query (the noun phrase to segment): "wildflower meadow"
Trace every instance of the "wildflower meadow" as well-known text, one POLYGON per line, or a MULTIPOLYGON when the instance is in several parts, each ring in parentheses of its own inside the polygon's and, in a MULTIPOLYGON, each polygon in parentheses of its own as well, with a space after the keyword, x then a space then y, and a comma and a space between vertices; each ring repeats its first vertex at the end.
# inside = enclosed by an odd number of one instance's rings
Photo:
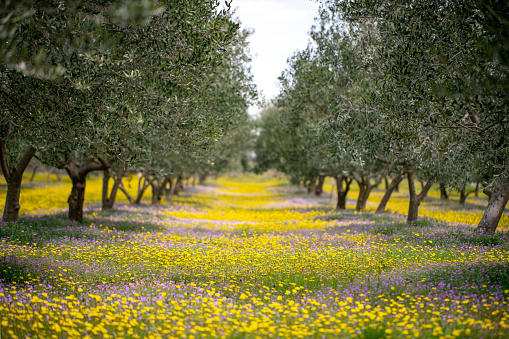
MULTIPOLYGON (((283 178, 267 176, 221 177, 206 184, 188 188, 181 194, 158 206, 143 204, 137 206, 122 202, 112 211, 100 211, 97 204, 100 187, 100 178, 90 179, 84 223, 68 221, 59 209, 65 206, 65 191, 70 189, 70 182, 54 182, 50 185, 34 185, 23 190, 21 200, 25 208, 18 223, 0 223, 0 338, 503 338, 509 336, 509 251, 508 216, 506 212, 495 236, 472 233, 484 198, 480 197, 461 210, 451 211, 440 207, 432 192, 423 205, 423 217, 411 224, 406 224, 404 215, 397 213, 406 195, 395 196, 388 208, 394 212, 379 216, 369 211, 358 213, 348 204, 346 211, 337 212, 327 194, 318 198, 290 186, 283 178), (35 196, 40 204, 30 202, 35 196)), ((373 206, 382 192, 373 192, 373 206)))

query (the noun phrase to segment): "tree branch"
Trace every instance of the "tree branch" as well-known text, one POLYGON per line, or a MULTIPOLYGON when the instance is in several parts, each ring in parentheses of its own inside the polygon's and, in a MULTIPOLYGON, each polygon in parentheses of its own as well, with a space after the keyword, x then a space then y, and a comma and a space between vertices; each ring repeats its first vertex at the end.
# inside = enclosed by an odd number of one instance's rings
POLYGON ((417 197, 419 202, 421 202, 427 194, 433 183, 433 181, 429 180, 428 180, 423 188, 417 197))
POLYGON ((26 168, 35 154, 36 152, 36 148, 30 145, 26 150, 14 169, 12 175, 17 176, 22 176, 26 168))

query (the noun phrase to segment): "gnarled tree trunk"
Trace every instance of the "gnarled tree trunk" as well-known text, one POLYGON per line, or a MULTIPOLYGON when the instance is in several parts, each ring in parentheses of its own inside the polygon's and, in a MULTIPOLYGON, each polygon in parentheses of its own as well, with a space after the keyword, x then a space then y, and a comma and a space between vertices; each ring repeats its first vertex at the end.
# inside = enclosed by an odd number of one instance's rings
POLYGON ((446 188, 444 183, 441 182, 439 185, 440 185, 440 199, 443 200, 448 200, 448 196, 446 188))
POLYGON ((112 185, 111 194, 109 191, 109 184, 110 178, 112 178, 111 174, 111 170, 112 169, 108 168, 102 171, 104 175, 103 178, 102 201, 102 210, 112 209, 115 203, 118 190, 120 188, 125 171, 124 169, 120 170, 115 173, 113 187, 112 185))
POLYGON ((32 170, 32 174, 30 179, 30 183, 33 183, 34 180, 38 170, 39 166, 37 163, 36 166, 35 164, 32 170))
POLYGON ((418 219, 418 210, 421 203, 424 198, 427 194, 432 185, 432 181, 431 180, 424 184, 423 188, 419 194, 416 193, 415 186, 415 175, 412 170, 408 170, 407 174, 409 189, 409 193, 410 197, 408 213, 407 218, 407 223, 410 223, 418 219))
POLYGON ((173 191, 173 195, 177 195, 184 190, 183 183, 183 179, 182 175, 178 175, 175 183, 175 187, 173 191))
POLYGON ((79 177, 71 177, 72 183, 72 188, 71 193, 68 199, 68 203, 69 207, 68 212, 68 216, 69 220, 81 222, 83 218, 83 209, 85 197, 86 179, 86 175, 82 176, 84 177, 79 176, 79 177))
POLYGON ((353 174, 354 180, 358 183, 359 189, 359 194, 356 205, 356 210, 361 211, 365 209, 369 196, 372 190, 380 184, 383 179, 383 174, 366 175, 366 174, 361 175, 355 172, 353 174), (374 184, 371 183, 371 179, 376 178, 374 184))
POLYGON ((72 182, 72 188, 71 193, 68 199, 69 210, 68 211, 68 219, 74 221, 81 222, 83 218, 83 209, 85 197, 86 179, 88 174, 93 171, 104 170, 110 167, 111 158, 106 161, 101 159, 98 162, 95 158, 89 157, 84 164, 77 163, 74 159, 69 159, 65 167, 65 168, 72 182))
POLYGON ((387 186, 383 197, 380 203, 377 208, 375 214, 383 214, 392 194, 395 190, 396 188, 403 179, 403 177, 404 171, 400 171, 394 178, 393 176, 391 183, 387 186))
POLYGON ((339 175, 337 176, 336 176, 338 200, 337 201, 336 210, 345 210, 346 208, 346 200, 348 192, 350 188, 350 185, 353 179, 343 175, 339 175), (343 187, 343 180, 345 183, 345 187, 343 187))
POLYGON ((478 189, 476 185, 476 188, 467 192, 466 189, 466 185, 465 183, 462 187, 462 188, 460 191, 460 196, 459 203, 460 205, 464 205, 468 196, 473 193, 475 193, 478 189))
POLYGON ((153 179, 148 179, 149 175, 147 171, 143 171, 141 175, 138 182, 138 187, 137 196, 135 200, 134 199, 134 204, 138 204, 137 205, 141 203, 141 200, 147 188, 150 186, 153 179))
POLYGON ((4 146, 1 146, 0 155, 0 159, 2 163, 2 170, 4 174, 4 177, 7 183, 7 191, 3 215, 2 220, 5 222, 17 221, 19 217, 20 204, 19 202, 20 198, 21 186, 23 174, 31 158, 35 155, 36 151, 35 147, 30 146, 26 149, 22 157, 14 167, 10 167, 7 160, 4 146))
POLYGON ((493 185, 493 187, 486 187, 483 191, 489 198, 488 205, 485 210, 484 214, 476 229, 476 232, 484 234, 491 234, 495 233, 497 227, 506 205, 509 199, 509 179, 502 174, 497 179, 493 185))
POLYGON ((324 175, 319 175, 318 179, 318 183, 315 187, 315 195, 320 197, 323 192, 323 187, 326 176, 324 175))
POLYGON ((165 193, 165 189, 167 182, 170 178, 166 176, 162 178, 155 178, 151 181, 152 193, 152 205, 160 204, 162 200, 163 194, 165 193))
POLYGON ((2 220, 5 222, 14 222, 18 220, 20 207, 19 201, 23 174, 31 160, 35 156, 36 150, 33 146, 29 146, 25 151, 20 159, 15 166, 10 166, 8 161, 6 144, 10 131, 11 126, 10 123, 0 127, 0 162, 3 174, 7 184, 7 192, 4 209, 2 220))

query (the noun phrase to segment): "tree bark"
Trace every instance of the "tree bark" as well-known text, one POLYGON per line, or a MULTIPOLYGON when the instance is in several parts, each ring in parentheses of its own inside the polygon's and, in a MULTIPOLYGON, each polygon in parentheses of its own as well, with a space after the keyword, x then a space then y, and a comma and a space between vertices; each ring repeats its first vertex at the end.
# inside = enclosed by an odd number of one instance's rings
POLYGON ((125 188, 122 181, 120 181, 120 185, 119 187, 120 191, 122 191, 127 198, 130 204, 134 204, 134 200, 125 188))
POLYGON ((446 188, 444 183, 441 182, 439 185, 440 185, 440 199, 443 200, 448 200, 448 196, 446 188))
POLYGON ((408 213, 407 218, 407 223, 411 223, 416 220, 417 220, 418 216, 418 210, 421 203, 424 198, 427 194, 432 185, 432 181, 431 180, 426 183, 423 188, 419 194, 416 193, 414 179, 415 181, 415 175, 413 171, 409 170, 407 174, 409 189, 409 193, 410 197, 408 213))
POLYGON ((498 177, 494 184, 494 187, 485 188, 483 191, 489 198, 488 205, 485 210, 484 214, 476 229, 476 232, 484 234, 494 234, 509 198, 509 179, 502 174, 502 175, 498 177))
POLYGON ((68 160, 65 168, 72 182, 72 188, 71 193, 68 199, 69 210, 68 211, 68 219, 74 221, 81 222, 83 218, 83 209, 85 196, 86 180, 88 173, 99 170, 104 170, 109 167, 110 159, 106 161, 101 159, 97 162, 95 158, 89 157, 84 164, 79 164, 73 159, 68 160))
POLYGON ((318 183, 315 188, 315 195, 320 197, 323 192, 323 187, 326 176, 324 175, 319 175, 318 179, 318 183))
POLYGON ((403 176, 404 172, 400 171, 396 176, 392 178, 391 183, 387 186, 383 197, 375 212, 375 214, 383 214, 392 194, 395 190, 396 188, 403 179, 403 176))
POLYGON ((32 171, 32 174, 30 179, 30 183, 33 183, 34 180, 38 169, 40 167, 37 165, 35 165, 32 171))
POLYGON ((352 179, 346 176, 342 175, 338 175, 337 177, 336 175, 336 183, 338 198, 336 208, 336 210, 345 210, 346 208, 346 200, 352 179), (345 187, 343 187, 343 180, 345 183, 345 187))
POLYGON ((370 175, 365 175, 367 174, 360 175, 354 171, 353 176, 359 186, 359 194, 356 205, 356 211, 363 211, 366 207, 367 201, 372 190, 380 184, 383 179, 383 176, 378 174, 370 175), (371 179, 378 177, 374 184, 371 184, 371 179))
POLYGON ((460 193, 459 204, 463 206, 465 203, 467 197, 466 192, 466 185, 463 185, 461 191, 460 189, 460 193))
POLYGON ((163 193, 165 192, 165 188, 167 180, 167 176, 162 178, 155 178, 151 181, 152 195, 152 205, 160 204, 162 200, 163 193))
POLYGON ((148 179, 149 175, 147 171, 143 171, 139 179, 138 184, 138 189, 137 196, 134 202, 134 204, 139 205, 144 194, 146 190, 151 184, 152 179, 148 179))
POLYGON ((477 191, 477 187, 474 189, 467 192, 466 189, 466 185, 467 184, 463 185, 461 190, 460 191, 460 195, 459 204, 463 206, 465 204, 467 197, 471 194, 476 192, 477 191))
POLYGON ((175 187, 173 193, 173 195, 177 195, 181 192, 182 192, 184 188, 183 185, 183 179, 181 175, 178 175, 175 183, 175 187))
POLYGON ((82 177, 77 177, 71 178, 72 182, 72 188, 71 193, 68 199, 69 210, 68 211, 68 216, 69 220, 78 221, 76 222, 81 222, 83 218, 83 209, 85 197, 86 179, 86 175, 82 177))
POLYGON ((14 222, 18 220, 20 207, 19 201, 23 174, 31 160, 34 156, 37 150, 32 146, 27 147, 27 148, 16 165, 11 167, 8 161, 7 154, 7 149, 6 144, 11 128, 10 123, 5 126, 0 126, 3 133, 0 136, 0 164, 5 179, 7 183, 7 192, 2 220, 5 222, 14 222))
POLYGON ((115 174, 114 182, 110 193, 109 190, 109 183, 111 176, 111 169, 110 168, 103 170, 103 178, 102 201, 102 210, 112 209, 115 203, 118 190, 120 187, 125 172, 124 168, 115 174))

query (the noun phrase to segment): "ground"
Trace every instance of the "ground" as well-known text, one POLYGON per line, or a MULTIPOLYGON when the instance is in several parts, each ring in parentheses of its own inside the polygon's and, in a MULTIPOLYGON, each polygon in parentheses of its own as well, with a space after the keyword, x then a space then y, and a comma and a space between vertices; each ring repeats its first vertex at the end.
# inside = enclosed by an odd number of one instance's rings
MULTIPOLYGON (((311 197, 291 186, 283 178, 246 176, 234 178, 223 177, 188 189, 171 202, 156 206, 132 206, 121 200, 115 210, 103 212, 98 209, 100 178, 91 178, 87 192, 89 201, 84 224, 70 223, 58 209, 64 207, 68 182, 24 188, 25 214, 18 223, 0 223, 0 310, 1 338, 160 338, 268 338, 416 338, 505 337, 509 335, 508 307, 509 289, 509 234, 506 213, 496 236, 481 236, 471 233, 486 198, 469 199, 467 207, 458 207, 456 202, 440 203, 435 190, 420 209, 428 217, 408 226, 404 220, 405 193, 397 194, 389 206, 393 214, 375 216, 372 212, 383 193, 374 192, 367 212, 357 213, 352 209, 342 212, 335 211, 329 195, 333 187, 327 186, 323 198, 311 197), (47 206, 58 210, 47 212, 47 206)), ((352 191, 351 204, 356 193, 352 191)))

